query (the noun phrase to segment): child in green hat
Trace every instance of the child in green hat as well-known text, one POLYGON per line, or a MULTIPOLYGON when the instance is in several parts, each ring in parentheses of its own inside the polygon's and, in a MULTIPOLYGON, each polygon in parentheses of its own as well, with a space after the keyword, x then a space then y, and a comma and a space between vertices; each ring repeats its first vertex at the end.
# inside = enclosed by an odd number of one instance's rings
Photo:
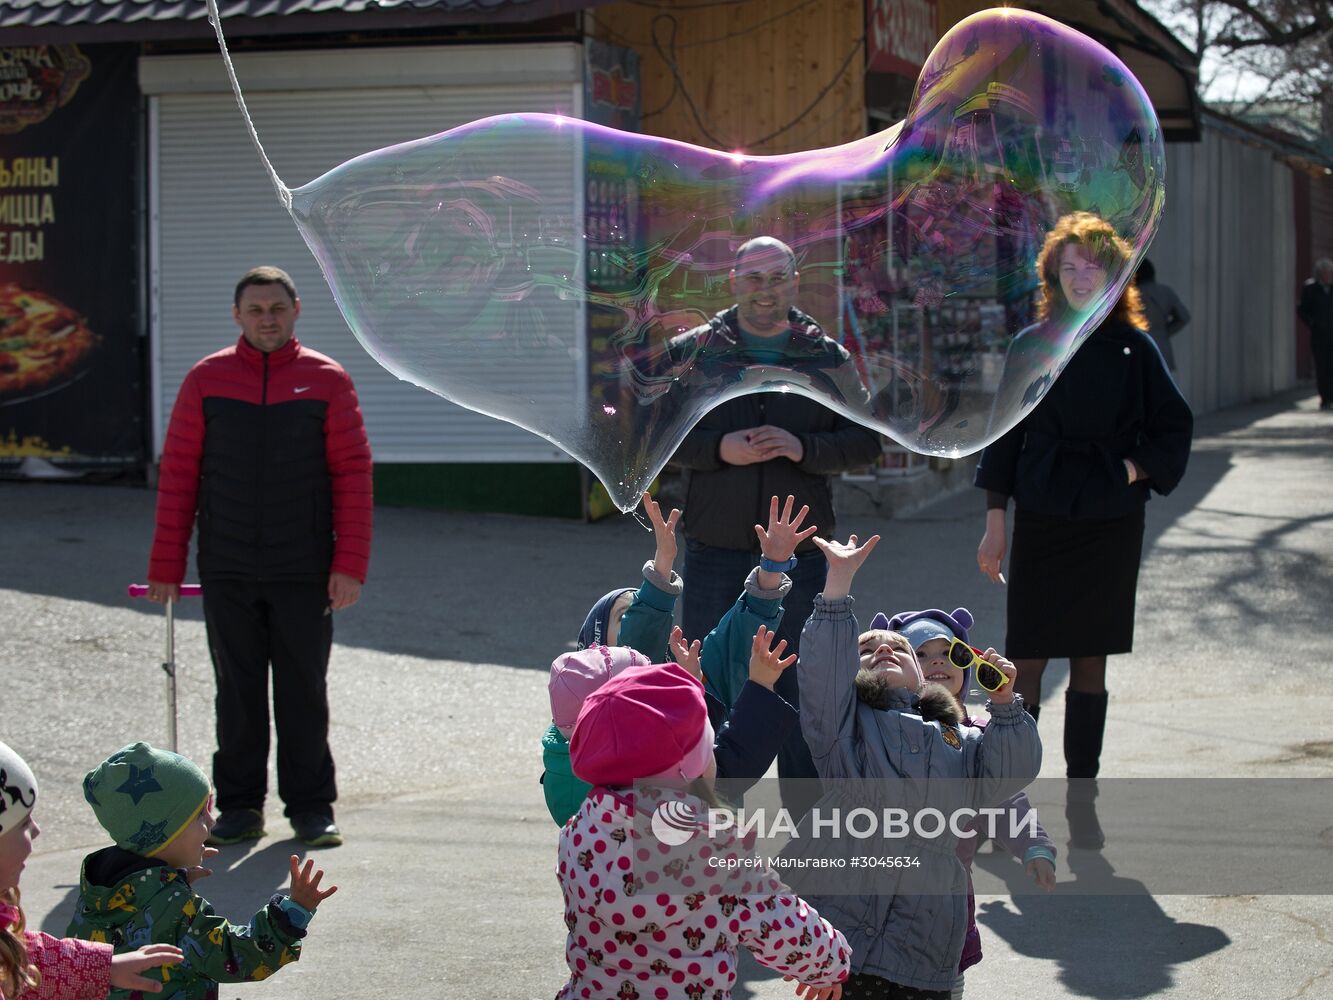
MULTIPOLYGON (((336 886, 320 889, 324 871, 291 856, 291 892, 276 895, 244 926, 232 925, 192 888, 192 881, 212 873, 203 862, 217 851, 204 845, 215 821, 209 780, 189 758, 139 742, 114 753, 84 777, 84 795, 115 844, 90 854, 84 859, 75 914, 68 931, 72 936, 112 944, 118 952, 157 941, 180 946, 185 959, 178 967, 161 970, 163 982, 182 1000, 216 1000, 218 983, 259 981, 299 958, 302 939, 319 903, 336 891, 336 886)), ((109 1000, 131 1000, 129 991, 111 990, 109 1000)))

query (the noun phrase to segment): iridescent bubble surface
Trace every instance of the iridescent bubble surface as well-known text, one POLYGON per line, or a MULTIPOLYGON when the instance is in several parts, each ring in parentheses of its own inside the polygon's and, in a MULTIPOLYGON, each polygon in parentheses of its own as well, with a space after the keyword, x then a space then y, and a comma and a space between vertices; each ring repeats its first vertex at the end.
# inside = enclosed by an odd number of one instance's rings
POLYGON ((1154 234, 1165 196, 1161 131, 1144 90, 1119 60, 1091 39, 1038 14, 1008 10, 974 14, 941 39, 922 71, 909 116, 895 128, 841 147, 754 158, 542 114, 507 114, 362 156, 289 193, 290 211, 319 262, 349 325, 364 347, 392 373, 460 404, 540 434, 592 469, 621 509, 630 509, 701 415, 729 397, 760 390, 785 389, 809 396, 921 453, 956 456, 978 450, 1018 422, 1116 299, 1154 234), (1035 326, 1036 255, 1056 221, 1077 210, 1098 214, 1129 242, 1134 255, 1092 302, 1035 326), (753 318, 788 301, 822 328, 755 337, 727 328, 684 336, 736 302, 753 318), (793 249, 795 275, 749 260, 736 274, 737 248, 754 237, 773 237, 793 249), (538 390, 553 373, 575 370, 583 390, 554 404, 538 390), (1008 348, 1024 329, 1023 350, 1008 348))

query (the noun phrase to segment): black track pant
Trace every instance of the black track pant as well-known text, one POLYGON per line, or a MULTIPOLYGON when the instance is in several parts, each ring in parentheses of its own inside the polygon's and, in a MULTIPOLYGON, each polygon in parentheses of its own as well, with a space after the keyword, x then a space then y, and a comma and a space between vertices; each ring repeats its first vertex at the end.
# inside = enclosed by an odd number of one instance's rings
POLYGON ((333 631, 326 582, 270 583, 231 580, 205 580, 203 588, 203 604, 217 687, 216 704, 218 749, 212 763, 218 810, 242 808, 262 809, 266 795, 269 736, 269 668, 271 663, 278 755, 278 790, 288 816, 311 811, 328 811, 336 797, 335 770, 328 742, 329 715, 326 678, 333 631))

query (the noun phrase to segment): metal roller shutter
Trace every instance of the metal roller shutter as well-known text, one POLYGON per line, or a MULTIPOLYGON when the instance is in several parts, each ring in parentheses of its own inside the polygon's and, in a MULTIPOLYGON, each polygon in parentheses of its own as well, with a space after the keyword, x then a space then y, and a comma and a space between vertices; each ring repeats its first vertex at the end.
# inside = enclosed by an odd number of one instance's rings
MULTIPOLYGON (((276 264, 291 272, 303 300, 297 332, 302 342, 339 360, 356 381, 376 462, 536 462, 570 460, 548 442, 508 424, 467 410, 390 375, 367 354, 345 325, 315 261, 279 202, 255 152, 216 55, 141 59, 141 85, 150 98, 150 253, 154 396, 154 455, 160 455, 167 420, 181 381, 194 361, 231 343, 238 334, 229 315, 234 282, 247 268, 262 263, 276 264)), ((237 58, 237 70, 261 141, 280 176, 293 188, 364 152, 443 131, 478 118, 515 110, 577 115, 581 112, 581 52, 576 45, 544 45, 268 53, 237 58)), ((572 361, 566 370, 525 371, 516 363, 507 370, 479 373, 559 408, 572 406, 583 388, 583 307, 571 302, 567 328, 552 332, 569 339, 572 361)), ((551 195, 552 206, 576 218, 581 206, 578 158, 535 150, 528 160, 505 161, 505 172, 551 195)))

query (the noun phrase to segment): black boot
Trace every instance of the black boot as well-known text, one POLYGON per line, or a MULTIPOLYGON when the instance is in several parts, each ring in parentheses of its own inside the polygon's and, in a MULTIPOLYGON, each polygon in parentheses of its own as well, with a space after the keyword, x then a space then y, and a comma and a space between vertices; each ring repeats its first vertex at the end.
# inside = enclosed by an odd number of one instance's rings
POLYGON ((1064 748, 1069 782, 1065 810, 1070 833, 1070 845, 1075 848, 1097 850, 1104 846, 1105 838, 1098 819, 1095 803, 1098 793, 1096 778, 1099 770, 1108 701, 1107 693, 1092 694, 1070 690, 1066 694, 1066 712, 1064 734, 1064 748))
POLYGON ((1064 727, 1064 751, 1067 768, 1067 779, 1089 779, 1097 777, 1102 749, 1108 702, 1108 693, 1092 694, 1070 690, 1066 692, 1066 711, 1064 727))

